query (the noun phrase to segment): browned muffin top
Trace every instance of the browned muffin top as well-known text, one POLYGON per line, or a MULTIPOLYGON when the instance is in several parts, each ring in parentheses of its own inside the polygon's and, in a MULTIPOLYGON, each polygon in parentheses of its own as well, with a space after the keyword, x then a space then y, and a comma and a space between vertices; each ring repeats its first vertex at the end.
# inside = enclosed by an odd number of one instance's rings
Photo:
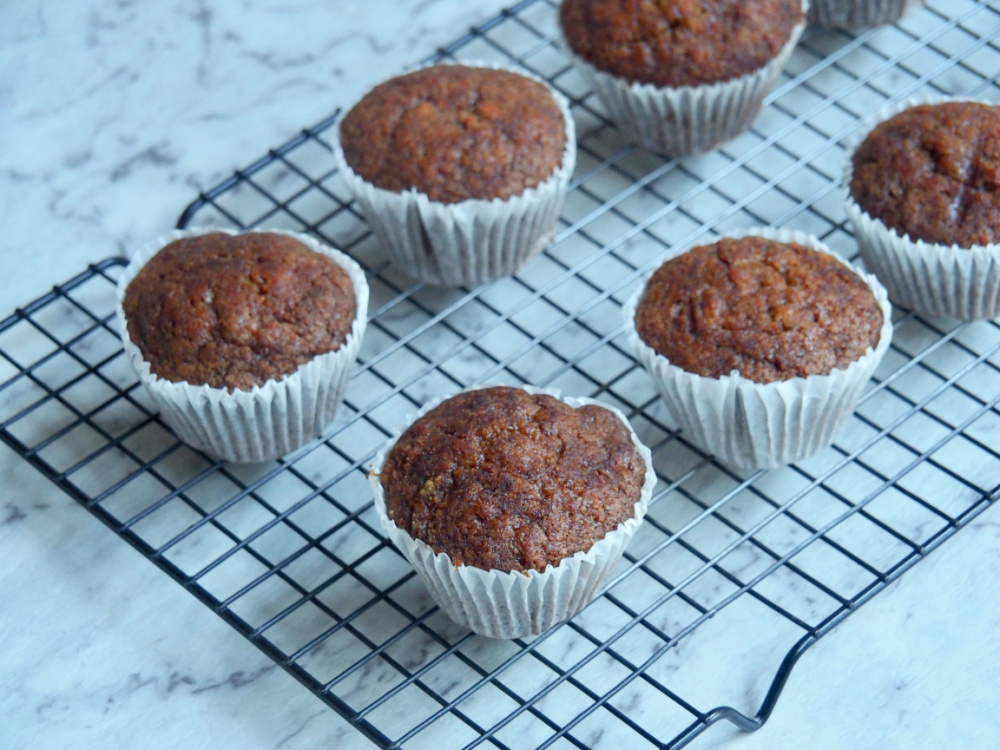
POLYGON ((669 87, 697 85, 734 79, 757 70, 775 58, 791 36, 793 27, 803 19, 801 0, 564 0, 559 12, 564 35, 572 50, 600 70, 633 82, 669 87))
POLYGON ((454 203, 469 199, 511 198, 546 180, 561 163, 566 143, 565 123, 562 112, 548 89, 541 83, 508 71, 455 65, 438 65, 393 78, 372 89, 343 119, 339 133, 346 161, 358 175, 378 187, 392 191, 415 189, 437 202, 454 203))
POLYGON ((636 330, 643 341, 680 368, 705 377, 719 377, 737 370, 744 378, 763 383, 828 372, 848 366, 878 344, 883 317, 872 291, 858 275, 835 258, 794 243, 783 243, 759 237, 723 239, 714 244, 695 248, 664 263, 650 278, 636 312, 636 330))
POLYGON ((357 312, 354 292, 348 273, 331 258, 311 250, 293 238, 281 234, 255 233, 236 235, 213 233, 174 241, 159 251, 128 285, 123 302, 130 338, 139 348, 155 375, 171 381, 247 390, 270 379, 280 380, 316 355, 338 349, 346 339, 357 312))
POLYGON ((608 409, 591 405, 575 409, 548 395, 532 395, 518 388, 497 387, 461 393, 437 406, 414 423, 391 449, 380 476, 389 515, 401 529, 451 557, 454 563, 505 571, 543 570, 580 551, 585 551, 634 514, 646 468, 621 420, 608 409))
POLYGON ((920 105, 906 110, 878 125, 863 142, 853 156, 853 173, 850 186, 852 196, 865 212, 901 234, 933 243, 966 247, 1000 242, 1000 107, 970 102, 950 102, 934 105, 920 105))

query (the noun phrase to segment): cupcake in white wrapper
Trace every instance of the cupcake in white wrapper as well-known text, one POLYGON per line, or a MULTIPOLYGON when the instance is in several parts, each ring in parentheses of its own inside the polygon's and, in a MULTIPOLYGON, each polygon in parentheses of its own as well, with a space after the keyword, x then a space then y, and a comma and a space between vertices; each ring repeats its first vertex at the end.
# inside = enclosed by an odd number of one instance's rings
POLYGON ((217 232, 233 235, 240 234, 232 230, 200 228, 191 230, 175 230, 147 244, 138 250, 117 283, 117 317, 125 353, 166 423, 182 441, 219 459, 236 462, 254 462, 273 459, 291 452, 317 436, 332 422, 336 408, 342 399, 366 326, 369 289, 362 268, 349 257, 307 235, 275 229, 259 231, 290 236, 311 250, 333 259, 347 274, 353 287, 356 309, 354 320, 343 344, 335 351, 319 354, 279 380, 272 379, 246 390, 170 381, 156 375, 138 347, 130 338, 123 302, 127 288, 141 268, 165 246, 176 240, 217 232))
POLYGON ((551 242, 575 165, 576 149, 574 120, 567 101, 562 95, 530 74, 501 67, 464 64, 460 65, 440 64, 416 72, 445 67, 506 71, 544 86, 561 115, 561 126, 565 141, 559 161, 543 179, 508 197, 470 198, 454 201, 439 200, 414 187, 398 190, 379 187, 358 174, 347 161, 341 142, 341 126, 353 108, 348 108, 333 128, 333 154, 339 172, 379 241, 387 250, 393 262, 409 275, 426 283, 442 286, 472 286, 512 275, 551 242))
MULTIPOLYGON (((764 98, 774 87, 806 24, 804 18, 793 27, 787 41, 773 58, 757 69, 735 78, 715 82, 690 85, 666 86, 634 81, 598 68, 574 52, 570 41, 563 37, 562 46, 583 77, 602 101, 610 119, 628 136, 649 150, 673 157, 678 157, 707 151, 747 130, 760 112, 764 98)), ((803 9, 809 4, 803 1, 803 9)))
MULTIPOLYGON (((643 481, 633 514, 586 550, 561 559, 556 566, 547 565, 544 570, 490 570, 456 562, 445 552, 438 553, 427 543, 414 537, 396 525, 386 509, 385 492, 379 476, 390 452, 405 430, 396 434, 374 460, 370 478, 375 498, 375 509, 389 538, 411 563, 434 599, 452 620, 488 637, 505 639, 532 636, 572 617, 584 607, 611 576, 630 540, 642 521, 657 480, 649 450, 640 442, 623 414, 614 408, 589 398, 562 397, 557 390, 523 387, 528 394, 548 394, 575 408, 593 404, 611 412, 626 426, 635 450, 645 466, 643 481)), ((410 425, 446 400, 442 398, 426 404, 410 421, 410 425)), ((486 388, 481 386, 463 392, 486 388)))
POLYGON ((892 335, 891 309, 885 290, 874 276, 858 272, 810 235, 798 231, 759 228, 724 235, 733 239, 751 236, 762 237, 784 243, 794 243, 828 254, 855 272, 871 290, 883 318, 877 345, 844 368, 831 370, 828 374, 816 374, 763 383, 741 376, 737 370, 719 377, 707 377, 682 369, 648 345, 636 331, 636 310, 645 292, 647 279, 630 298, 623 309, 628 340, 639 361, 650 374, 668 408, 687 439, 719 460, 743 470, 773 468, 795 462, 828 447, 853 411, 867 384, 890 344, 892 335))
POLYGON ((991 104, 991 102, 934 97, 906 100, 888 109, 864 125, 848 146, 844 163, 843 194, 847 214, 852 224, 866 267, 877 275, 888 291, 890 299, 900 306, 932 316, 948 316, 964 320, 990 319, 1000 316, 1000 244, 994 243, 967 246, 929 242, 886 225, 883 221, 868 214, 854 198, 851 188, 854 173, 853 158, 858 149, 875 127, 895 116, 918 105, 968 101, 978 104, 991 104))
POLYGON ((922 0, 811 0, 808 15, 808 24, 828 28, 858 28, 879 26, 894 23, 904 15, 922 4, 922 0))

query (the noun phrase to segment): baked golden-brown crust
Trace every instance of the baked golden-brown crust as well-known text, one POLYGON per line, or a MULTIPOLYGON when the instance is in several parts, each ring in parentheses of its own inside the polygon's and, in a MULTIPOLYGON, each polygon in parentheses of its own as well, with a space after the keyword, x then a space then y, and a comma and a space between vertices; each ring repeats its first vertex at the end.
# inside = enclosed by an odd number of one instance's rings
POLYGON ((1000 107, 972 102, 948 102, 911 107, 875 127, 858 148, 852 158, 853 169, 850 187, 852 197, 865 212, 903 235, 933 243, 966 247, 1000 242, 1000 107))
POLYGON ((719 377, 737 370, 745 378, 762 383, 827 373, 836 368, 844 368, 878 344, 883 317, 872 290, 856 273, 830 256, 795 243, 783 243, 759 237, 737 239, 721 239, 715 244, 697 247, 664 263, 651 277, 636 310, 636 331, 646 344, 684 370, 707 377, 719 377))
POLYGON ((392 191, 417 190, 436 202, 453 203, 469 199, 507 199, 543 182, 560 166, 566 145, 566 122, 550 91, 541 83, 509 71, 456 65, 436 65, 394 78, 374 88, 350 111, 341 123, 340 138, 346 161, 358 175, 378 187, 392 191))
POLYGON ((636 83, 646 83, 664 87, 688 86, 731 80, 759 69, 776 57, 791 35, 793 27, 803 19, 801 0, 564 0, 560 10, 560 20, 565 38, 574 52, 600 70, 636 83))
POLYGON ((158 377, 177 382, 247 390, 270 379, 280 379, 317 355, 338 349, 346 339, 356 315, 355 294, 348 273, 332 259, 314 251, 287 235, 260 232, 235 235, 212 233, 171 242, 150 259, 129 284, 123 302, 130 337, 158 377))
POLYGON ((541 570, 590 547, 633 515, 644 480, 645 466, 624 424, 613 412, 595 405, 573 408, 548 395, 532 395, 518 388, 496 387, 465 392, 443 402, 415 422, 391 448, 380 475, 389 517, 403 530, 451 557, 454 563, 505 571, 541 570))

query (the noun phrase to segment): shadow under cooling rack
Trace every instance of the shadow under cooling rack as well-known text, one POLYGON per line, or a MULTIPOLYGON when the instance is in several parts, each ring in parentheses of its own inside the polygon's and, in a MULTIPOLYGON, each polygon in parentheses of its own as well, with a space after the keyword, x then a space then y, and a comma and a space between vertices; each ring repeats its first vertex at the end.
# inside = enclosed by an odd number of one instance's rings
POLYGON ((808 32, 752 130, 708 154, 670 162, 624 142, 553 42, 555 4, 531 0, 474 29, 436 57, 516 64, 547 80, 571 99, 578 130, 578 167, 554 244, 513 278, 471 289, 445 290, 416 285, 388 263, 335 175, 328 140, 332 116, 204 194, 182 215, 179 225, 268 226, 310 231, 348 252, 366 268, 372 293, 369 328, 344 404, 325 436, 279 461, 241 466, 214 462, 180 443, 160 422, 122 354, 114 319, 114 285, 124 261, 105 260, 0 323, 0 438, 382 747, 590 745, 597 736, 621 746, 680 747, 720 718, 751 730, 766 720, 798 655, 1000 496, 1000 325, 925 318, 897 309, 893 344, 850 423, 833 447, 806 461, 775 471, 742 475, 702 454, 679 432, 623 340, 620 306, 642 276, 671 252, 718 231, 761 224, 808 230, 847 258, 857 253, 838 195, 843 143, 865 114, 913 93, 949 93, 998 99, 1000 12, 990 4, 935 1, 894 27, 860 33, 808 32), (495 641, 471 635, 437 610, 403 558, 387 543, 373 512, 366 467, 387 436, 428 398, 480 382, 535 384, 600 399, 622 409, 653 454, 659 481, 650 512, 615 579, 583 613, 533 640, 495 641))

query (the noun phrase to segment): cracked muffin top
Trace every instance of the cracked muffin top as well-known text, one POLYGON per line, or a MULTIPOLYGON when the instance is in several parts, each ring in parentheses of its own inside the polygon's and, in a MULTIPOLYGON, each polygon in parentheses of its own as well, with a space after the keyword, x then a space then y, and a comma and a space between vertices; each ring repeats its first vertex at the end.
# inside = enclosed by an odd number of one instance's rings
POLYGON ((564 36, 574 53, 600 70, 633 82, 666 87, 691 86, 731 80, 757 70, 776 57, 791 36, 793 28, 803 20, 801 0, 564 0, 560 9, 560 20, 564 36))
POLYGON ((411 425, 390 450, 380 474, 388 516, 404 531, 450 557, 454 563, 505 571, 544 570, 577 552, 585 551, 634 514, 645 476, 645 465, 632 440, 630 431, 614 412, 594 404, 575 408, 551 396, 530 394, 520 388, 494 387, 460 393, 438 405, 411 425))
POLYGON ((720 240, 715 244, 697 247, 664 263, 650 278, 637 307, 635 322, 640 339, 679 368, 702 376, 717 378, 735 371, 759 384, 828 372, 846 367, 878 344, 883 317, 874 294, 862 278, 843 263, 826 254, 795 243, 784 243, 757 236, 720 240))
POLYGON ((566 145, 566 124, 561 110, 549 90, 541 83, 509 71, 456 65, 436 65, 393 78, 372 89, 344 118, 340 126, 340 139, 346 161, 355 173, 379 188, 398 192, 414 189, 441 203, 454 203, 470 199, 509 199, 545 181, 561 163, 566 145))
POLYGON ((151 258, 128 285, 123 302, 130 340, 138 346, 154 374, 167 380, 222 388, 248 390, 271 379, 280 380, 317 355, 338 349, 347 338, 357 311, 354 291, 348 273, 330 258, 283 234, 256 232, 236 235, 213 233, 172 241, 151 258))
POLYGON ((973 102, 948 102, 911 107, 876 126, 852 156, 851 195, 862 209, 902 235, 933 243, 966 247, 1000 242, 1000 107, 973 102))

